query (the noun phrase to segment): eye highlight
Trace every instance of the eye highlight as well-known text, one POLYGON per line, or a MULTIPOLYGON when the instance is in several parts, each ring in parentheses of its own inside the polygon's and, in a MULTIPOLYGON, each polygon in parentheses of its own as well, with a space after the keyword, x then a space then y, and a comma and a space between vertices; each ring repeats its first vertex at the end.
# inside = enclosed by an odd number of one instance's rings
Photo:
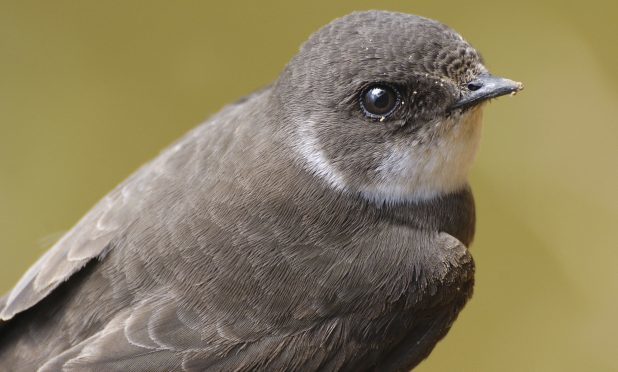
POLYGON ((372 119, 379 119, 381 120, 393 113, 401 101, 399 91, 390 85, 381 83, 372 85, 363 90, 360 97, 360 104, 365 114, 372 119))

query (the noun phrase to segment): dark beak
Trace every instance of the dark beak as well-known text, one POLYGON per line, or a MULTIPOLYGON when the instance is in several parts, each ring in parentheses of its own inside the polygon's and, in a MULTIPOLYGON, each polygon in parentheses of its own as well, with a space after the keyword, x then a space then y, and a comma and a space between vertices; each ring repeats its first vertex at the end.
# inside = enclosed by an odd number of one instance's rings
POLYGON ((480 103, 489 99, 494 98, 508 94, 514 94, 523 89, 523 84, 509 79, 488 75, 483 75, 468 83, 467 88, 468 91, 463 95, 461 99, 454 104, 450 109, 465 109, 480 103))

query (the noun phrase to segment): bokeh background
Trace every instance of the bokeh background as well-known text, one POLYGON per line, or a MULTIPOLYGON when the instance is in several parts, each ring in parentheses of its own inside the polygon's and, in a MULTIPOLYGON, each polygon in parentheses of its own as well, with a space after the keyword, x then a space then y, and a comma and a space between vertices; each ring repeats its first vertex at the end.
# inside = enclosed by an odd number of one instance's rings
POLYGON ((378 8, 409 12, 435 18, 455 28, 483 53, 492 72, 525 82, 526 89, 521 95, 499 99, 486 107, 484 140, 471 180, 478 203, 478 234, 472 247, 478 268, 475 295, 450 333, 418 371, 618 371, 618 197, 618 93, 617 2, 587 0, 583 2, 541 1, 498 2, 494 0, 444 1, 289 1, 231 2, 135 0, 113 1, 0 1, 0 6, 0 292, 7 292, 29 265, 106 193, 166 145, 229 102, 271 82, 309 34, 332 19, 354 10, 378 8))

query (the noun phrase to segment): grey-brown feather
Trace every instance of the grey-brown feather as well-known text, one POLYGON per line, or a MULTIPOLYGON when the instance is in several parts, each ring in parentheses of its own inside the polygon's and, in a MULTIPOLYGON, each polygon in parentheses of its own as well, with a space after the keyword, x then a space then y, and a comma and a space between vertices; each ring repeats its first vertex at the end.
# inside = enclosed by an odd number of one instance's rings
POLYGON ((289 140, 294 134, 279 104, 283 98, 281 84, 268 88, 224 110, 180 140, 116 188, 30 270, 9 296, 0 301, 0 369, 53 371, 120 370, 224 370, 405 370, 419 363, 443 337, 472 292, 474 264, 466 248, 474 234, 474 205, 469 188, 428 200, 377 205, 352 192, 337 192, 301 164, 289 140))

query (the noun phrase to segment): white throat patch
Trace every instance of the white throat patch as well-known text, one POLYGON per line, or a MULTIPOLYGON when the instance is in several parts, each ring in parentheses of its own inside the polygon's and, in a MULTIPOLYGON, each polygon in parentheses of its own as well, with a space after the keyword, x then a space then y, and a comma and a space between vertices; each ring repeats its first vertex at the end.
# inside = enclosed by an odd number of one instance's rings
POLYGON ((466 185, 469 172, 475 158, 480 140, 482 128, 482 107, 479 106, 456 118, 450 118, 432 125, 445 127, 441 133, 433 138, 430 143, 422 145, 416 142, 409 146, 401 146, 393 145, 378 167, 380 179, 371 184, 365 185, 361 192, 367 198, 377 203, 386 203, 407 201, 426 200, 442 195, 457 191, 466 185))
POLYGON ((434 124, 439 132, 440 126, 444 128, 439 135, 434 136, 429 143, 393 144, 377 167, 378 178, 373 182, 362 185, 359 190, 350 190, 343 175, 329 160, 322 149, 315 133, 315 122, 307 121, 297 126, 297 140, 293 145, 303 159, 305 167, 336 190, 357 192, 377 204, 424 200, 459 190, 467 183, 467 177, 476 155, 481 135, 482 107, 480 106, 459 115, 434 124))

